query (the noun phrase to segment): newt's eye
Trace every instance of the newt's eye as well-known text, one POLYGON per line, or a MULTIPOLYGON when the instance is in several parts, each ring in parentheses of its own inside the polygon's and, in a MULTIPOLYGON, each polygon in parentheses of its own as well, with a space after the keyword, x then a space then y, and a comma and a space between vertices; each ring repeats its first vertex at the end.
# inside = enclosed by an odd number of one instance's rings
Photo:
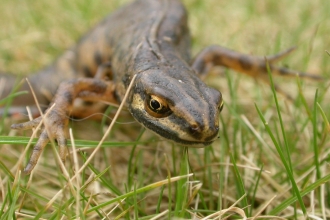
POLYGON ((164 99, 159 97, 155 95, 148 95, 145 101, 145 108, 148 113, 152 116, 158 118, 160 118, 168 116, 171 112, 171 111, 167 103, 164 99))

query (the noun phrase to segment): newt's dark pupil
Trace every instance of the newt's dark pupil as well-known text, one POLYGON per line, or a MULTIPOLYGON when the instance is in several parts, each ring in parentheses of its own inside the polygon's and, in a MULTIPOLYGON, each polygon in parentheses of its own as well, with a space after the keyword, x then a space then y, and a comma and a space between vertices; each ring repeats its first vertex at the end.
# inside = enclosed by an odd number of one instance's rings
POLYGON ((151 106, 153 110, 159 110, 159 109, 161 106, 159 102, 154 99, 153 98, 150 102, 150 106, 151 106))

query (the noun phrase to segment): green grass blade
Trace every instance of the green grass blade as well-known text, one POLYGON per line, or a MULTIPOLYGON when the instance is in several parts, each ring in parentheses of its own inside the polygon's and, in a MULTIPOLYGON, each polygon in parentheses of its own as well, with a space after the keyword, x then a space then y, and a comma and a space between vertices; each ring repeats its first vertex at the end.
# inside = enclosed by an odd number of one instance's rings
MULTIPOLYGON (((138 144, 134 144, 132 150, 131 150, 129 159, 128 163, 128 167, 127 174, 128 172, 127 179, 128 189, 131 189, 133 182, 133 177, 134 165, 133 161, 135 150, 138 144)), ((137 141, 136 139, 137 143, 138 143, 138 142, 141 138, 145 131, 145 128, 143 128, 138 136, 137 141)))
POLYGON ((317 179, 319 179, 321 178, 321 174, 319 160, 319 147, 317 143, 318 132, 317 131, 317 111, 318 107, 317 106, 318 90, 316 90, 315 94, 313 112, 312 118, 313 130, 313 142, 314 158, 314 162, 316 170, 316 175, 317 179))
MULTIPOLYGON (((156 188, 160 187, 169 183, 169 180, 167 179, 165 180, 159 181, 140 188, 135 191, 136 192, 132 191, 127 193, 119 196, 106 202, 100 204, 92 208, 88 209, 87 213, 90 213, 103 207, 113 203, 121 201, 123 199, 127 199, 125 198, 130 197, 136 193, 137 194, 146 192, 156 188)), ((170 178, 171 183, 172 182, 175 182, 179 180, 188 178, 189 177, 193 175, 191 174, 190 174, 183 176, 179 176, 170 178)))
POLYGON ((287 162, 286 163, 286 158, 282 150, 282 149, 275 138, 269 126, 257 105, 255 105, 255 106, 260 117, 264 125, 266 130, 271 138, 275 147, 286 170, 288 176, 292 185, 293 190, 301 207, 304 214, 305 216, 307 212, 298 187, 296 183, 292 172, 287 162))
POLYGON ((188 148, 187 150, 186 146, 183 150, 183 154, 181 158, 180 165, 180 176, 187 176, 187 178, 182 178, 176 182, 176 193, 175 206, 175 210, 174 215, 178 217, 182 218, 185 216, 186 212, 185 208, 186 206, 188 195, 188 187, 189 189, 188 182, 189 180, 187 175, 189 172, 188 152, 188 148))
MULTIPOLYGON (((330 174, 319 179, 305 188, 305 189, 300 192, 300 196, 304 196, 310 193, 317 188, 324 184, 328 183, 330 180, 330 174)), ((289 198, 285 200, 279 205, 273 209, 267 214, 271 215, 277 215, 286 208, 298 200, 297 196, 295 195, 294 195, 289 198)))
POLYGON ((289 169, 291 169, 286 171, 289 172, 289 170, 292 174, 292 165, 288 143, 285 130, 283 121, 280 107, 278 101, 277 95, 274 82, 272 76, 272 75, 268 61, 266 61, 267 63, 267 70, 269 78, 273 96, 275 103, 276 108, 280 124, 282 135, 284 143, 284 147, 286 151, 286 155, 288 163, 289 169))
POLYGON ((263 165, 262 165, 259 172, 256 180, 255 185, 253 192, 252 199, 250 207, 250 213, 249 213, 251 217, 252 214, 255 202, 255 200, 257 192, 259 186, 259 182, 261 177, 261 175, 263 171, 263 165))
MULTIPOLYGON (((238 198, 244 197, 243 198, 241 201, 241 207, 248 207, 248 203, 247 199, 245 195, 246 195, 244 183, 241 176, 237 166, 236 163, 234 156, 230 152, 230 156, 233 166, 233 172, 235 176, 237 189, 238 198)), ((247 216, 249 216, 249 213, 246 213, 247 216)), ((245 212, 248 212, 246 209, 245 212)))
MULTIPOLYGON (((204 173, 205 182, 205 186, 206 184, 209 192, 208 193, 209 196, 208 199, 208 208, 210 209, 214 209, 214 196, 212 196, 213 186, 212 188, 213 181, 212 168, 211 166, 207 166, 205 169, 205 175, 204 173)), ((211 154, 211 147, 209 147, 204 150, 204 164, 210 164, 212 163, 211 154)))
POLYGON ((302 102, 306 112, 307 112, 307 114, 310 120, 312 120, 312 115, 310 111, 310 109, 307 103, 307 101, 304 95, 303 96, 303 91, 300 79, 298 76, 296 81, 298 86, 299 96, 302 102))
POLYGON ((10 177, 8 178, 12 181, 14 181, 15 176, 14 178, 14 176, 4 163, 1 161, 0 162, 0 167, 5 173, 7 177, 10 177))
POLYGON ((156 214, 160 213, 160 208, 162 203, 163 195, 165 187, 163 186, 162 186, 160 191, 157 204, 156 209, 155 215, 156 214))
MULTIPOLYGON (((22 145, 27 145, 30 139, 29 137, 23 137, 17 136, 13 137, 7 136, 0 136, 0 144, 22 145)), ((146 142, 115 142, 105 141, 104 143, 103 141, 102 147, 124 147, 131 146, 137 144, 146 144, 146 142)), ((81 148, 84 147, 95 147, 98 145, 99 141, 79 140, 75 140, 75 144, 76 146, 81 148)), ((32 142, 32 144, 36 144, 36 143, 38 139, 36 138, 34 138, 32 142)), ((71 142, 72 141, 68 140, 68 146, 72 146, 71 142)))
POLYGON ((0 100, 0 105, 2 105, 16 97, 21 95, 29 93, 26 91, 21 91, 19 92, 13 93, 6 97, 0 100))
MULTIPOLYGON (((90 168, 92 172, 96 175, 95 177, 100 179, 100 180, 102 183, 103 184, 115 194, 117 195, 121 195, 122 194, 120 190, 110 181, 109 181, 105 178, 103 176, 107 171, 107 169, 103 170, 102 172, 98 171, 95 167, 90 164, 88 164, 88 168, 90 168)), ((84 155, 83 153, 81 154, 85 162, 87 160, 86 155, 84 155)))
POLYGON ((326 115, 319 103, 317 103, 318 108, 324 121, 325 125, 324 131, 325 135, 326 135, 330 133, 330 127, 329 120, 328 120, 326 115))
POLYGON ((8 199, 9 195, 8 193, 5 195, 3 195, 3 203, 1 204, 0 213, 0 218, 1 220, 5 219, 5 218, 7 214, 7 213, 4 212, 4 210, 6 206, 8 199))
POLYGON ((133 193, 134 191, 132 198, 133 196, 133 202, 134 200, 133 204, 134 210, 134 217, 135 219, 139 219, 138 203, 138 195, 136 191, 137 187, 135 186, 138 184, 134 184, 134 186, 133 193))
MULTIPOLYGON (((283 120, 281 115, 281 111, 279 105, 276 93, 275 86, 272 76, 269 64, 266 60, 267 64, 267 70, 270 82, 273 95, 278 115, 282 133, 283 138, 285 146, 287 163, 284 157, 284 155, 280 146, 281 145, 277 145, 277 151, 282 154, 281 159, 284 166, 285 164, 286 171, 288 176, 289 176, 291 183, 293 187, 293 190, 296 195, 298 199, 298 201, 305 216, 307 215, 307 211, 300 195, 299 189, 296 183, 293 175, 293 171, 291 159, 290 152, 287 139, 286 134, 284 127, 283 120)), ((271 130, 270 129, 267 131, 271 133, 271 130)), ((271 139, 275 140, 274 138, 271 139)))

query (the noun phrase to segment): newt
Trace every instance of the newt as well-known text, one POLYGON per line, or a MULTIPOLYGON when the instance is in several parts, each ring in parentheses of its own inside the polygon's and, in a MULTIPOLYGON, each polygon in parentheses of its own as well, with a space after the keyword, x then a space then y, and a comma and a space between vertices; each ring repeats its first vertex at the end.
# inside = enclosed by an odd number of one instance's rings
MULTIPOLYGON (((80 39, 76 45, 66 51, 50 65, 29 77, 32 86, 40 103, 52 105, 56 103, 54 108, 45 110, 48 114, 43 121, 47 129, 43 129, 23 172, 29 174, 36 165, 42 151, 51 138, 57 140, 61 159, 65 162, 66 152, 66 129, 68 124, 69 116, 82 117, 103 109, 103 104, 100 109, 92 108, 89 102, 105 102, 117 105, 121 102, 134 75, 136 75, 133 87, 129 92, 127 101, 125 105, 134 118, 142 125, 164 138, 180 145, 191 147, 206 147, 219 137, 219 115, 223 107, 222 94, 217 90, 206 85, 201 79, 214 66, 223 66, 256 78, 267 78, 267 62, 273 73, 314 78, 319 77, 312 75, 275 66, 274 63, 288 54, 291 50, 272 56, 262 57, 247 55, 216 45, 210 46, 204 49, 193 58, 190 53, 191 39, 187 23, 187 11, 179 0, 137 0, 112 13, 80 39), (89 103, 76 102, 77 98, 89 103)), ((22 130, 35 128, 43 119, 39 117, 31 121, 12 125, 12 129, 22 130)), ((33 105, 34 101, 31 94, 16 97, 13 101, 13 106, 33 105)), ((0 77, 6 81, 6 86, 1 98, 9 94, 15 80, 12 76, 2 74, 0 77)), ((19 90, 28 90, 28 83, 23 83, 19 90)))

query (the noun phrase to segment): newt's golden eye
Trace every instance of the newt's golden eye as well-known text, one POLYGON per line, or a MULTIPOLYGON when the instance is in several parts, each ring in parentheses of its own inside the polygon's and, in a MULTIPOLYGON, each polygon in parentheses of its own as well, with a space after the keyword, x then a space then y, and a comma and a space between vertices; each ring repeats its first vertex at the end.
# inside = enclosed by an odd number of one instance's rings
POLYGON ((154 117, 159 118, 165 117, 169 115, 171 112, 170 108, 168 106, 167 101, 162 98, 155 95, 148 95, 145 101, 145 108, 148 113, 149 114, 154 117))

